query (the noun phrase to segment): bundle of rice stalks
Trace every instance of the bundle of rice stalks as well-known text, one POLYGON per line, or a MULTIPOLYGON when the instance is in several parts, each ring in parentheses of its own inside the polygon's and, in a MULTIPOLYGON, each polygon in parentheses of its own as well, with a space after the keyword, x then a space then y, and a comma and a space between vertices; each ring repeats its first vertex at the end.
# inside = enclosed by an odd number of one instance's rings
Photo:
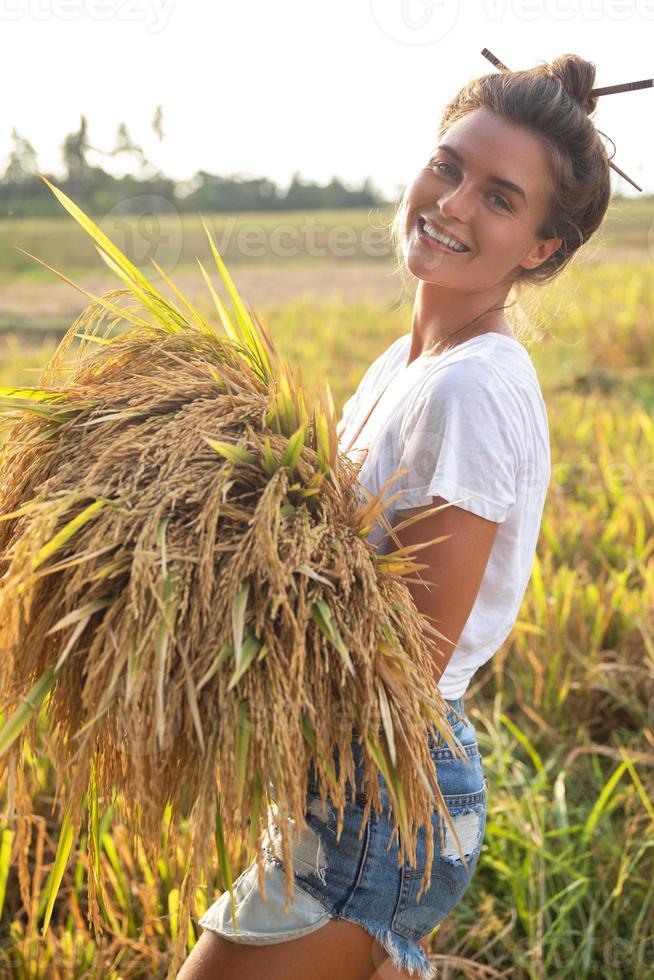
POLYGON ((126 285, 92 300, 71 327, 33 387, 0 390, 6 440, 0 450, 0 694, 7 717, 0 734, 0 759, 19 821, 27 813, 20 761, 25 744, 35 751, 36 716, 42 706, 47 719, 62 827, 44 930, 69 856, 87 813, 89 924, 100 934, 106 897, 100 875, 98 828, 103 805, 115 804, 153 862, 158 859, 164 819, 174 848, 181 820, 190 821, 191 843, 180 898, 179 930, 169 976, 173 976, 184 954, 193 887, 210 861, 213 842, 234 904, 228 850, 255 849, 262 889, 264 839, 274 785, 289 902, 293 887, 291 832, 299 833, 305 811, 308 769, 313 761, 323 794, 337 809, 340 835, 348 779, 353 786, 352 733, 361 739, 368 801, 363 819, 381 810, 378 775, 385 779, 401 856, 415 864, 416 835, 424 827, 428 858, 422 885, 427 888, 433 851, 432 814, 436 806, 452 828, 429 756, 428 728, 457 748, 435 680, 430 636, 441 635, 416 609, 406 583, 408 574, 425 568, 404 548, 380 556, 367 537, 378 518, 389 531, 382 495, 362 494, 357 482, 358 467, 337 451, 336 418, 328 384, 316 407, 309 407, 299 378, 282 365, 267 329, 245 307, 205 226, 216 265, 234 308, 230 315, 200 263, 224 332, 205 321, 155 263, 179 304, 162 295, 69 198, 43 178, 65 208, 91 236, 101 257, 126 285), (338 780, 333 763, 337 746, 340 760, 338 780))

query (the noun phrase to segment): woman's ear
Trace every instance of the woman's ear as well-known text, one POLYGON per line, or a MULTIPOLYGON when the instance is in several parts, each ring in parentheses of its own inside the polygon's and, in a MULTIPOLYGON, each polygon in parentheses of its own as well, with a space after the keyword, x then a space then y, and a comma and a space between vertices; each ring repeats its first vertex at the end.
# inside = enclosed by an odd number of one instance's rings
POLYGON ((537 267, 547 260, 562 244, 562 238, 544 239, 533 249, 529 253, 518 265, 526 269, 532 269, 537 267))

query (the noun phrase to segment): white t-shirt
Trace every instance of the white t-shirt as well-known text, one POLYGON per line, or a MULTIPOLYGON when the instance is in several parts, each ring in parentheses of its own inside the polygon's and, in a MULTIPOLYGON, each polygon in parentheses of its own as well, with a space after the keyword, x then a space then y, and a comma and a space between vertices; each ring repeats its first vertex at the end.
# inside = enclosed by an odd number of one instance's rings
MULTIPOLYGON (((399 510, 433 504, 433 496, 440 496, 466 510, 500 524, 475 603, 438 685, 441 694, 450 701, 463 695, 477 669, 495 654, 507 637, 516 621, 530 577, 551 470, 548 418, 537 375, 528 351, 517 339, 488 331, 436 356, 423 354, 406 367, 412 336, 411 331, 398 339, 370 365, 353 396, 345 403, 339 449, 360 465, 358 482, 375 495, 398 467, 408 467, 408 471, 391 483, 384 493, 384 500, 401 491, 384 513, 393 526, 403 519, 399 510), (348 446, 387 381, 393 377, 352 448, 348 446)), ((378 522, 368 537, 381 554, 397 547, 378 522)))

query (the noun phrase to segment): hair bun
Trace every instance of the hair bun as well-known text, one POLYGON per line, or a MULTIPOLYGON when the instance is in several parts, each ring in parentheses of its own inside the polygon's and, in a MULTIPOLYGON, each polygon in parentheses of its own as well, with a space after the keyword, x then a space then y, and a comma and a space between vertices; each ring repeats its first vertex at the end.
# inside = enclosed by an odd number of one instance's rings
POLYGON ((546 66, 549 74, 559 79, 567 93, 575 100, 588 115, 593 113, 597 104, 597 97, 590 94, 595 84, 596 68, 595 64, 586 60, 575 54, 564 54, 554 60, 551 64, 546 66))

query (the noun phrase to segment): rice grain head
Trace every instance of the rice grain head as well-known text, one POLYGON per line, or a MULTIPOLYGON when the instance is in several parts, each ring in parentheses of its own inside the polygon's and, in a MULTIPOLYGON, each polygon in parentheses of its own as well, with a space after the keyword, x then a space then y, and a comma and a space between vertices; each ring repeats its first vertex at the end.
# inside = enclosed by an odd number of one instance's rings
MULTIPOLYGON (((179 926, 168 976, 174 977, 184 955, 194 884, 216 849, 235 913, 230 854, 255 852, 262 888, 264 836, 268 828, 269 785, 274 783, 288 904, 293 891, 292 836, 304 822, 308 767, 314 762, 323 795, 333 800, 341 829, 347 780, 353 786, 352 732, 361 738, 368 798, 362 823, 382 807, 378 777, 384 777, 402 859, 415 864, 416 835, 424 827, 428 854, 422 883, 427 887, 433 852, 432 814, 435 806, 454 832, 429 755, 427 731, 439 732, 459 754, 434 678, 427 620, 416 610, 404 578, 423 567, 404 548, 379 556, 367 536, 377 519, 390 533, 383 493, 365 496, 357 481, 358 467, 338 451, 335 411, 329 385, 312 406, 290 366, 283 366, 267 329, 240 298, 205 223, 212 255, 234 310, 228 312, 201 264, 222 328, 207 323, 166 276, 179 305, 162 295, 70 199, 43 177, 60 202, 92 238, 102 259, 125 285, 90 300, 43 369, 38 387, 0 390, 4 442, 0 448, 0 612, 1 700, 8 717, 0 734, 0 767, 26 743, 35 751, 36 715, 45 707, 65 833, 58 884, 87 810, 89 920, 100 935, 105 896, 97 858, 98 803, 114 801, 153 863, 160 854, 162 820, 169 819, 172 844, 183 820, 188 820, 192 839, 180 895, 179 926), (338 779, 333 765, 336 746, 341 760, 338 779)), ((23 820, 30 807, 21 796, 16 817, 23 820)))

